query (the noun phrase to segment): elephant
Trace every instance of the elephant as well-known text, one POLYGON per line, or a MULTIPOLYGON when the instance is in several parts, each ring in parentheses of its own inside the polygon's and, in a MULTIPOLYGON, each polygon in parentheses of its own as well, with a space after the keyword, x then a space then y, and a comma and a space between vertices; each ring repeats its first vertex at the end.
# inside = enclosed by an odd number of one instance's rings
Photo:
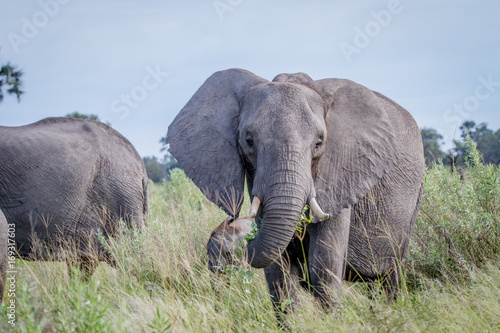
POLYGON ((16 250, 19 257, 29 260, 63 260, 68 262, 68 269, 77 262, 85 277, 90 277, 100 260, 114 265, 114 260, 100 239, 100 234, 105 238, 118 234, 121 218, 127 227, 142 228, 148 209, 147 192, 148 178, 141 158, 131 143, 113 128, 101 122, 65 117, 50 117, 25 126, 13 127, 0 126, 0 205, 9 223, 15 225, 16 250))
POLYGON ((3 301, 6 279, 8 259, 8 228, 7 221, 4 215, 0 209, 0 303, 3 301))
POLYGON ((272 300, 278 308, 286 299, 297 300, 297 291, 301 285, 310 290, 320 305, 327 309, 338 305, 343 277, 370 282, 380 278, 391 296, 398 289, 400 268, 404 264, 414 223, 418 212, 423 190, 425 168, 421 135, 415 120, 404 108, 385 96, 347 79, 329 79, 314 80, 305 73, 279 74, 271 82, 248 71, 236 68, 216 72, 205 81, 170 124, 167 135, 169 150, 187 174, 209 199, 231 216, 238 216, 242 205, 245 180, 252 203, 250 215, 256 219, 259 234, 246 247, 249 263, 256 268, 263 268, 272 300), (295 236, 295 229, 305 206, 314 216, 302 239, 295 236))
POLYGON ((245 236, 251 234, 252 230, 252 221, 250 217, 238 218, 228 217, 217 227, 211 233, 207 246, 207 251, 209 259, 208 266, 212 272, 224 273, 226 268, 233 264, 240 264, 247 265, 244 259, 240 250, 240 246, 245 246, 247 243, 245 236), (237 257, 241 255, 241 259, 237 257))

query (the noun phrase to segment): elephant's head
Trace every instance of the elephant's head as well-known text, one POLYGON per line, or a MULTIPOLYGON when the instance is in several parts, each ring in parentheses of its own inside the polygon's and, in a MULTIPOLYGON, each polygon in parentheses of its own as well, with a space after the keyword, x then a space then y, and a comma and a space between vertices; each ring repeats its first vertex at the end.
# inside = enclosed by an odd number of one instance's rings
POLYGON ((207 251, 209 259, 208 265, 209 269, 213 272, 223 273, 226 268, 232 265, 246 265, 243 250, 243 248, 247 243, 245 236, 251 233, 252 229, 252 221, 248 217, 235 219, 229 217, 212 231, 210 238, 207 244, 207 251))
POLYGON ((251 212, 260 226, 258 235, 247 247, 249 261, 253 267, 266 267, 284 251, 292 238, 304 206, 309 204, 318 222, 335 216, 344 208, 355 203, 395 164, 395 145, 390 120, 380 101, 382 96, 348 80, 329 79, 314 81, 305 74, 281 74, 270 82, 244 70, 232 69, 213 74, 198 90, 169 127, 167 138, 171 152, 188 175, 209 199, 235 217, 241 208, 245 175, 253 203, 251 212))

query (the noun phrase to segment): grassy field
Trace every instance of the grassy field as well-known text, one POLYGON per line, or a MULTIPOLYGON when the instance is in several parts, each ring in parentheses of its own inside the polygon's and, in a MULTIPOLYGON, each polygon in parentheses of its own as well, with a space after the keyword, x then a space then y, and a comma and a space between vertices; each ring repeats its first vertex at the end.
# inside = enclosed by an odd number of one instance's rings
MULTIPOLYGON (((234 271, 222 281, 211 275, 206 268, 205 246, 211 230, 225 218, 225 214, 208 201, 180 170, 173 170, 170 181, 160 185, 150 184, 150 212, 146 228, 140 232, 124 230, 123 237, 108 243, 118 262, 116 269, 102 263, 87 284, 77 276, 69 278, 65 264, 58 262, 16 262, 15 298, 6 298, 0 308, 0 332, 270 332, 279 331, 262 270, 234 271), (10 299, 15 299, 15 327, 8 323, 10 299)), ((345 283, 341 307, 330 313, 322 312, 307 293, 301 294, 303 308, 286 317, 285 324, 290 330, 300 332, 322 332, 343 331, 418 332, 451 331, 500 332, 500 177, 495 168, 481 164, 478 153, 472 148, 464 179, 440 164, 427 171, 425 192, 421 212, 416 224, 401 290, 394 302, 388 302, 382 292, 371 291, 362 283, 345 283)), ((247 198, 244 210, 249 208, 247 198)))

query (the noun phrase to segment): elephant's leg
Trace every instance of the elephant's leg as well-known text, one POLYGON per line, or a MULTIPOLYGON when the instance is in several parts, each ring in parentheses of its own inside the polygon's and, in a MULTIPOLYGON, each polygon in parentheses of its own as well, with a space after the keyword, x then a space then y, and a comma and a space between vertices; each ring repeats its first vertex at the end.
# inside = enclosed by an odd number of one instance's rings
POLYGON ((98 259, 91 257, 83 257, 76 260, 67 260, 68 277, 73 278, 74 276, 73 271, 77 265, 80 272, 80 276, 83 281, 88 281, 91 277, 96 269, 99 263, 98 259))
POLYGON ((398 290, 399 290, 400 270, 403 268, 398 266, 396 259, 393 259, 392 265, 384 274, 381 278, 382 280, 382 286, 385 292, 389 301, 393 301, 398 290))
POLYGON ((94 258, 89 257, 85 257, 80 259, 79 266, 82 277, 85 281, 88 281, 97 268, 99 261, 94 258))
POLYGON ((327 309, 339 302, 342 281, 344 276, 347 254, 351 208, 346 208, 339 215, 326 221, 315 224, 307 228, 310 233, 309 266, 311 283, 314 295, 324 308, 327 309))

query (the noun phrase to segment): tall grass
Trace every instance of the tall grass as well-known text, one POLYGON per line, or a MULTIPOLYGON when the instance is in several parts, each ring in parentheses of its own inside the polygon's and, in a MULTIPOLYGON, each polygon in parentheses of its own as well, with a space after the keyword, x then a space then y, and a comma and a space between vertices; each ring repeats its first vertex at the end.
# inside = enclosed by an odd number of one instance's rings
MULTIPOLYGON (((9 296, 0 307, 0 331, 27 332, 274 332, 279 330, 262 270, 235 270, 223 279, 215 278, 207 269, 205 247, 211 230, 227 216, 208 201, 181 170, 172 170, 170 182, 159 185, 150 184, 150 212, 145 228, 140 231, 123 228, 121 236, 107 243, 117 262, 115 269, 102 262, 88 283, 83 282, 76 270, 70 279, 65 264, 58 262, 25 262, 17 259, 16 297, 16 327, 7 323, 9 296)), ((470 143, 470 155, 465 179, 439 164, 427 171, 422 210, 415 226, 403 284, 395 302, 387 302, 384 292, 370 291, 364 283, 344 283, 342 307, 330 313, 322 312, 308 292, 300 291, 301 308, 285 318, 286 327, 297 332, 366 331, 478 331, 498 331, 500 327, 500 300, 499 223, 500 183, 495 168, 482 164, 477 150, 470 143)), ((243 210, 249 210, 247 197, 243 210)))
POLYGON ((494 165, 484 165, 473 141, 468 136, 466 143, 469 153, 467 158, 465 172, 452 172, 440 163, 427 171, 424 196, 420 213, 415 226, 410 258, 416 270, 430 277, 445 277, 458 285, 468 282, 473 279, 478 269, 488 262, 499 258, 500 250, 500 177, 494 165))

